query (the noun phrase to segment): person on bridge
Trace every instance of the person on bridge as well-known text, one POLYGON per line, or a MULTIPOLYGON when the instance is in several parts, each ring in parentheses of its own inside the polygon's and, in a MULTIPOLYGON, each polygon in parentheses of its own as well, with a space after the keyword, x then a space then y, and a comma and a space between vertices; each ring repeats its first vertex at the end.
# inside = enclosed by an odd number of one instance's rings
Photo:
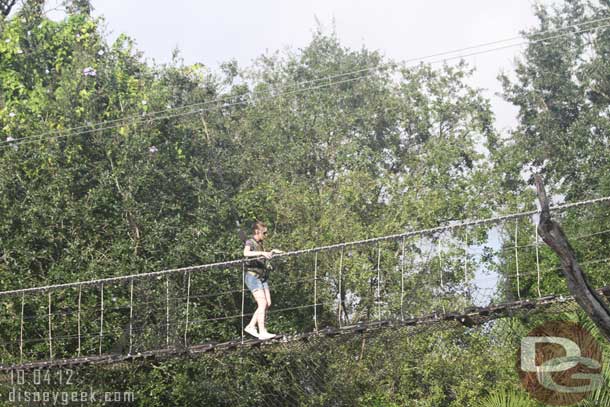
MULTIPOLYGON (((265 327, 266 310, 271 306, 271 297, 268 282, 268 277, 271 266, 265 259, 255 259, 248 262, 246 266, 245 282, 249 289, 252 293, 257 304, 257 308, 252 317, 251 321, 243 330, 249 334, 263 340, 275 337, 276 335, 268 332, 265 327)), ((245 257, 263 257, 268 260, 272 258, 274 254, 284 253, 280 250, 274 249, 266 252, 263 246, 263 242, 267 234, 267 226, 258 220, 253 226, 253 236, 245 242, 244 252, 243 253, 245 257)))

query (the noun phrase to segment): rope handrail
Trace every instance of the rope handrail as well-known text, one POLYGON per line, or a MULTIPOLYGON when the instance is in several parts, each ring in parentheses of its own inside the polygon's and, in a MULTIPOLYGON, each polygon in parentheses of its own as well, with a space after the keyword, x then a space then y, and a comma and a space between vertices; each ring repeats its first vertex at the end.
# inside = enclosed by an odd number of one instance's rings
MULTIPOLYGON (((498 287, 484 287, 476 285, 479 283, 497 280, 500 276, 496 276, 484 277, 471 280, 468 282, 479 291, 496 290, 498 287)), ((77 314, 77 311, 72 308, 63 308, 49 314, 53 317, 64 317, 77 314)), ((206 298, 218 295, 222 295, 230 293, 236 293, 249 292, 248 288, 223 292, 219 294, 200 295, 196 296, 190 295, 191 300, 195 299, 206 298)), ((610 257, 599 258, 580 262, 581 265, 586 265, 597 264, 606 262, 610 262, 610 257)), ((142 307, 152 305, 158 305, 167 300, 165 298, 161 298, 156 300, 138 302, 137 306, 142 307)), ((104 308, 106 312, 128 311, 130 308, 129 304, 104 308)), ((48 317, 47 313, 22 317, 24 321, 31 321, 42 320, 48 317)), ((562 266, 541 269, 539 273, 545 274, 556 271, 561 271, 562 266)), ((519 273, 523 277, 538 276, 538 270, 519 273)), ((171 302, 185 300, 187 296, 170 296, 169 299, 171 302)), ((92 313, 100 312, 101 308, 97 306, 88 308, 88 312, 92 313)), ((285 307, 281 309, 267 311, 271 313, 287 310, 285 307)), ((502 277, 510 278, 515 277, 511 274, 502 277)), ((247 314, 246 312, 245 316, 251 316, 253 313, 247 314)), ((209 320, 214 320, 219 318, 214 317, 209 320)), ((307 279, 300 279, 299 281, 304 281, 307 279)), ((0 346, 4 343, 0 341, 0 346)))
MULTIPOLYGON (((274 255, 273 258, 291 257, 326 251, 331 251, 387 241, 393 241, 411 237, 429 235, 450 230, 496 223, 527 217, 541 213, 540 209, 499 216, 457 223, 436 227, 360 240, 298 250, 274 255)), ((14 296, 20 294, 26 294, 58 289, 74 288, 93 285, 100 285, 108 283, 126 282, 137 279, 160 277, 165 275, 237 266, 250 262, 253 258, 240 259, 172 269, 167 269, 153 272, 112 277, 90 280, 11 290, 0 292, 0 297, 14 296)), ((610 202, 610 196, 598 198, 553 206, 549 210, 556 212, 578 207, 591 205, 604 202, 610 202)), ((263 260, 263 256, 258 259, 263 260)))

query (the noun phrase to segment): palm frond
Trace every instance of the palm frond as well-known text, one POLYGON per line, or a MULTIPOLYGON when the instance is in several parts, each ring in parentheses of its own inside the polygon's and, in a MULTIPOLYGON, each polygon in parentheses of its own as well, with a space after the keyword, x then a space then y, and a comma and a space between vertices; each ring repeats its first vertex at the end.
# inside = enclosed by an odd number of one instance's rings
POLYGON ((484 399, 479 401, 475 407, 535 407, 540 405, 530 398, 525 391, 505 390, 499 390, 492 393, 484 399))

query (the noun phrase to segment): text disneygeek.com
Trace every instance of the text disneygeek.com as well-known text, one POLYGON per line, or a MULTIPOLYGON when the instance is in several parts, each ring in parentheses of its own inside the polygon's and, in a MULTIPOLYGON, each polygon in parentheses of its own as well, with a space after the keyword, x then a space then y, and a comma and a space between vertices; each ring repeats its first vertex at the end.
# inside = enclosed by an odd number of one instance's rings
POLYGON ((96 390, 88 386, 82 386, 88 390, 81 390, 74 371, 70 369, 59 369, 55 370, 45 369, 25 370, 14 370, 9 373, 9 386, 0 386, 0 400, 8 401, 9 404, 32 404, 58 406, 64 405, 96 403, 110 404, 115 403, 135 403, 135 396, 133 392, 127 391, 106 391, 96 390), (63 391, 58 389, 64 387, 63 391), (46 390, 50 388, 54 390, 46 390))
POLYGON ((46 405, 68 405, 72 403, 93 403, 97 402, 108 403, 127 403, 135 401, 134 392, 114 392, 78 391, 26 391, 13 388, 8 394, 8 403, 36 403, 46 405))

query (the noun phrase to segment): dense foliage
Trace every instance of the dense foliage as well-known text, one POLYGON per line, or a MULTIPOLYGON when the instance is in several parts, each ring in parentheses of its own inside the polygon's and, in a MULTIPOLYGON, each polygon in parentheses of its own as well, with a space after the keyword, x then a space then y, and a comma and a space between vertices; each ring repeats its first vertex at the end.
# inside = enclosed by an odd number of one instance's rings
MULTIPOLYGON (((530 33, 532 40, 517 68, 515 78, 503 77, 506 98, 520 108, 519 125, 509 134, 497 135, 489 101, 467 83, 471 70, 466 64, 408 67, 367 49, 349 50, 333 35, 316 32, 305 49, 262 55, 250 68, 228 61, 215 73, 202 64, 184 65, 177 54, 168 66, 147 65, 131 39, 123 35, 110 45, 101 31, 102 21, 90 17, 89 1, 70 1, 69 14, 62 22, 44 18, 38 1, 31 1, 0 21, 0 290, 142 272, 238 258, 242 249, 238 231, 259 218, 270 225, 271 245, 289 250, 430 227, 456 220, 483 218, 499 212, 532 208, 531 171, 542 170, 553 194, 571 200, 610 194, 608 130, 610 28, 604 28, 540 42, 534 34, 589 19, 609 16, 609 5, 570 0, 560 10, 536 9, 541 25, 530 33)), ((365 345, 365 339, 322 343, 320 351, 287 347, 266 354, 257 352, 82 372, 83 381, 106 390, 134 390, 138 405, 253 405, 264 403, 319 405, 434 406, 493 405, 537 405, 522 395, 514 369, 515 333, 526 333, 532 321, 508 320, 476 331, 462 328, 412 336, 396 331, 379 334, 365 345), (306 378, 314 365, 317 378, 306 378)), ((535 277, 523 278, 516 293, 514 259, 509 251, 498 254, 497 271, 506 281, 498 299, 535 295, 535 277)), ((568 233, 581 235, 607 229, 607 206, 602 208, 563 219, 568 233)), ((200 292, 232 289, 239 278, 225 274, 196 280, 200 292)), ((420 295, 408 311, 414 313, 438 305, 426 279, 412 283, 420 295)), ((602 233, 594 245, 574 244, 584 260, 603 258, 610 241, 602 233)), ((274 291, 274 302, 299 306, 299 295, 310 288, 305 285, 274 291)), ((310 330, 311 320, 296 318, 270 322, 284 331, 310 330)), ((597 263, 588 270, 595 286, 608 282, 607 263, 597 263)), ((566 292, 559 271, 543 281, 544 292, 566 292)), ((18 319, 2 324, 1 340, 9 343, 18 328, 18 319)), ((369 277, 355 273, 345 282, 363 291, 372 283, 369 277)), ((557 268, 557 259, 544 249, 540 257, 544 268, 557 268)), ((484 245, 489 238, 483 229, 470 236, 470 245, 484 245)), ((532 250, 520 258, 522 270, 536 267, 532 250)), ((504 244, 514 245, 513 223, 500 234, 504 244)), ((518 244, 529 244, 534 237, 532 228, 519 234, 518 244)), ((230 322, 213 325, 218 335, 235 331, 230 322)), ((18 299, 3 306, 7 315, 19 315, 18 299)), ((204 305, 211 312, 239 305, 212 302, 204 305)), ((296 279, 302 269, 297 265, 283 278, 296 279)), ((144 285, 136 295, 150 295, 144 285)), ((26 311, 33 316, 37 308, 31 304, 26 311)), ((332 309, 320 318, 334 319, 332 309)), ((447 283, 459 279, 449 273, 447 283)))

